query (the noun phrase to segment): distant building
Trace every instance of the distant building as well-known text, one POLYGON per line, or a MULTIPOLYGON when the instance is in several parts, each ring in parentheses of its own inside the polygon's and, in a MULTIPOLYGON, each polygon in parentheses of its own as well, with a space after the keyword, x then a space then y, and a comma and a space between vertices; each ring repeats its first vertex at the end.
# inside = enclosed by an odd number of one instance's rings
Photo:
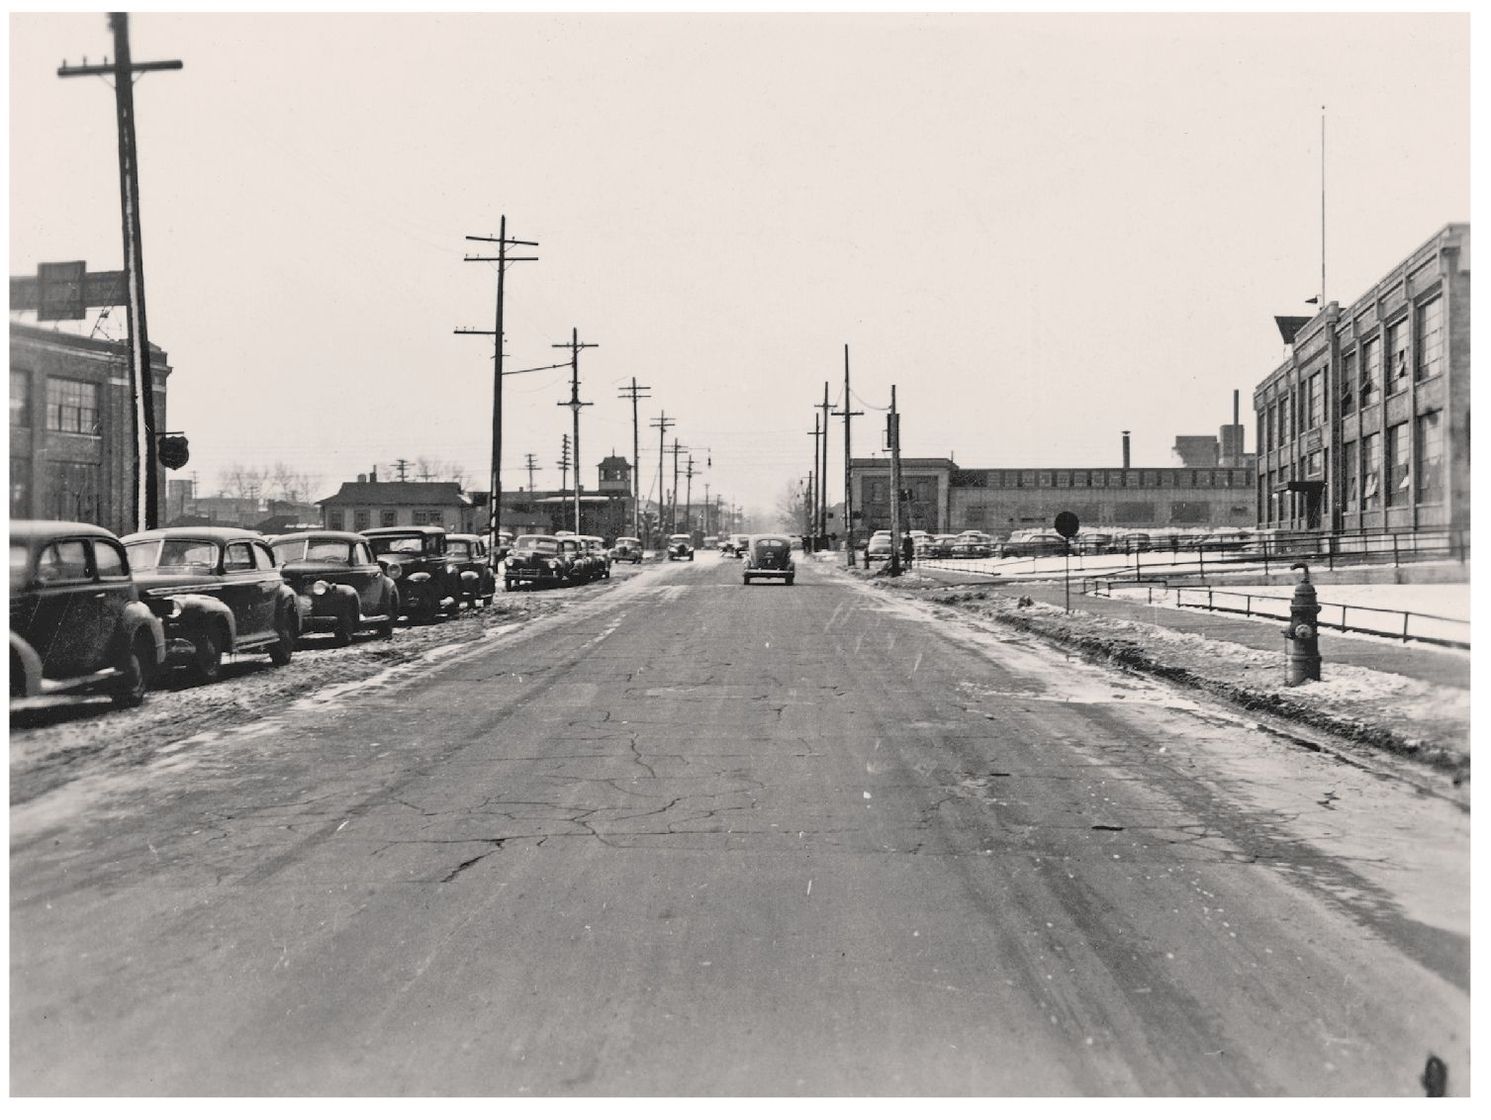
MULTIPOLYGON (((64 519, 94 523, 120 534, 134 531, 135 445, 127 343, 96 339, 11 321, 10 328, 10 517, 24 519, 64 519)), ((166 430, 167 379, 172 372, 165 351, 151 345, 151 380, 157 432, 166 430)), ((158 469, 157 492, 165 492, 165 467, 158 469)))
MULTIPOLYGON (((1017 528, 1051 527, 1058 512, 1073 511, 1084 526, 1137 528, 1246 526, 1254 523, 1254 476, 1251 468, 1125 468, 1121 467, 964 469, 951 460, 902 458, 902 486, 909 498, 902 505, 902 526, 940 534, 974 528, 1002 536, 1017 528)), ((858 532, 890 527, 890 463, 888 459, 854 459, 851 463, 852 508, 865 513, 858 532)))
POLYGON ((1211 468, 1220 465, 1220 444, 1218 438, 1213 436, 1176 436, 1173 451, 1183 467, 1200 467, 1211 468))
POLYGON ((373 528, 401 525, 433 525, 455 532, 471 532, 478 517, 485 524, 486 512, 477 508, 456 482, 379 482, 374 475, 360 477, 357 482, 344 482, 337 493, 318 502, 324 526, 329 529, 361 532, 373 528))
POLYGON ((1259 434, 1257 498, 1262 526, 1291 529, 1372 530, 1470 526, 1470 225, 1453 223, 1442 228, 1347 309, 1332 302, 1311 319, 1280 317, 1277 321, 1289 355, 1255 390, 1253 399, 1259 434))

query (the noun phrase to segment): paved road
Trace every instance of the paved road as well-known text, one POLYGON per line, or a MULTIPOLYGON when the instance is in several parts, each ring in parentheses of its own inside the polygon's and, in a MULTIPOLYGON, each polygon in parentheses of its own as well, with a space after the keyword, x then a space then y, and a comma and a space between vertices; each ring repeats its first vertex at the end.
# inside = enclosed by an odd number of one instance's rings
POLYGON ((1457 808, 1267 735, 1171 692, 904 605, 834 572, 803 563, 796 587, 740 584, 737 566, 702 556, 697 564, 661 565, 519 632, 473 643, 433 668, 371 688, 310 696, 269 719, 184 742, 134 772, 88 775, 12 810, 11 1072, 13 1093, 568 1094, 1412 1094, 1429 1052, 1449 1062, 1451 1092, 1469 1091, 1468 817, 1457 808))

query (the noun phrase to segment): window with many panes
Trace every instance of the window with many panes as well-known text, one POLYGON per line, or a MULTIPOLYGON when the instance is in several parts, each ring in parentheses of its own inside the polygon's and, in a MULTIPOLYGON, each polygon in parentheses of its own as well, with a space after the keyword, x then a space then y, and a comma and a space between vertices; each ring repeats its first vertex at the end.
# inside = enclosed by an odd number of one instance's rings
POLYGON ((1443 299, 1437 297, 1416 309, 1417 323, 1417 355, 1415 365, 1415 379, 1422 380, 1436 376, 1444 371, 1444 342, 1443 299))
POLYGON ((31 504, 31 460, 27 457, 18 457, 12 456, 10 460, 10 505, 9 512, 11 519, 32 517, 31 504))
POLYGON ((10 426, 28 428, 31 426, 30 413, 31 375, 28 370, 11 369, 10 374, 10 426))
POLYGON ((1408 330, 1409 322, 1406 316, 1388 327, 1386 331, 1387 362, 1386 381, 1387 391, 1391 393, 1406 387, 1408 376, 1408 330))
POLYGON ((353 531, 360 532, 370 528, 370 510, 361 508, 353 510, 353 531))
POLYGON ((98 523, 101 494, 100 464, 88 462, 53 461, 46 472, 50 477, 50 510, 48 515, 54 519, 98 523))
POLYGON ((1381 479, 1382 464, 1381 453, 1381 436, 1376 433, 1365 435, 1362 441, 1362 510, 1367 511, 1377 510, 1382 506, 1381 479))
POLYGON ((49 431, 97 436, 97 386, 93 383, 61 378, 49 378, 47 382, 47 427, 49 431))
POLYGON ((1411 491, 1410 464, 1409 427, 1407 422, 1391 426, 1387 432, 1386 479, 1385 505, 1390 506, 1400 506, 1408 504, 1411 491))
POLYGON ((1381 386, 1381 338, 1375 338, 1361 344, 1361 367, 1359 383, 1359 394, 1360 406, 1364 408, 1377 402, 1381 386))
POLYGON ((1355 411, 1356 405, 1357 375, 1357 357, 1354 351, 1342 354, 1341 393, 1341 410, 1343 415, 1348 415, 1355 411))
POLYGON ((1348 441, 1343 446, 1343 465, 1345 493, 1344 510, 1349 513, 1356 513, 1359 497, 1359 475, 1358 446, 1356 441, 1348 441))
POLYGON ((379 521, 380 527, 391 527, 397 524, 397 509, 381 509, 379 516, 379 521))
POLYGON ((1417 417, 1416 500, 1420 503, 1435 503, 1443 501, 1441 412, 1436 411, 1417 417))
POLYGON ((340 509, 328 509, 325 514, 326 528, 339 531, 343 531, 344 521, 344 512, 340 509))
POLYGON ((1309 398, 1307 427, 1312 428, 1319 426, 1325 422, 1324 392, 1325 377, 1322 370, 1311 375, 1309 382, 1309 398))

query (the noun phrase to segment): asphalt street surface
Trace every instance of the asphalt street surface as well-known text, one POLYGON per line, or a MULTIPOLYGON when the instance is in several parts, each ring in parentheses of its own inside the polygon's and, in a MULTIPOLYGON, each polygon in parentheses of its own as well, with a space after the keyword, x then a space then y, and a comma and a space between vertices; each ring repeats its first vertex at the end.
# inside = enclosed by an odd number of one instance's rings
POLYGON ((137 767, 87 768, 11 811, 11 1091, 16 1094, 773 1094, 1175 1094, 1422 1095, 1419 1076, 1430 1053, 1447 1062, 1451 1093, 1469 1092, 1469 816, 1453 805, 1287 741, 1195 699, 903 601, 803 560, 796 585, 741 584, 738 564, 701 555, 697 563, 653 564, 580 596, 567 610, 469 640, 413 669, 312 692, 234 727, 208 729, 157 750, 137 767))

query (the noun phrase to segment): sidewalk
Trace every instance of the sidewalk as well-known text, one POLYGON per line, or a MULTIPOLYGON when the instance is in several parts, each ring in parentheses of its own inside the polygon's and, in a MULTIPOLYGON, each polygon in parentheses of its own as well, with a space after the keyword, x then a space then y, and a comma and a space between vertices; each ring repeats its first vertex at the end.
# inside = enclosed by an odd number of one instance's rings
MULTIPOLYGON (((1193 610, 1154 606, 1129 600, 1074 593, 1071 607, 1097 616, 1143 622, 1277 654, 1283 666, 1285 643, 1280 620, 1259 620, 1193 610)), ((1361 638, 1326 629, 1320 633, 1321 656, 1327 671, 1331 664, 1346 664, 1381 672, 1394 673, 1435 685, 1468 689, 1471 682, 1469 654, 1438 650, 1418 644, 1393 644, 1361 638)), ((1001 594, 1021 595, 1062 608, 1066 598, 1062 585, 1045 582, 1000 584, 1001 594)))

